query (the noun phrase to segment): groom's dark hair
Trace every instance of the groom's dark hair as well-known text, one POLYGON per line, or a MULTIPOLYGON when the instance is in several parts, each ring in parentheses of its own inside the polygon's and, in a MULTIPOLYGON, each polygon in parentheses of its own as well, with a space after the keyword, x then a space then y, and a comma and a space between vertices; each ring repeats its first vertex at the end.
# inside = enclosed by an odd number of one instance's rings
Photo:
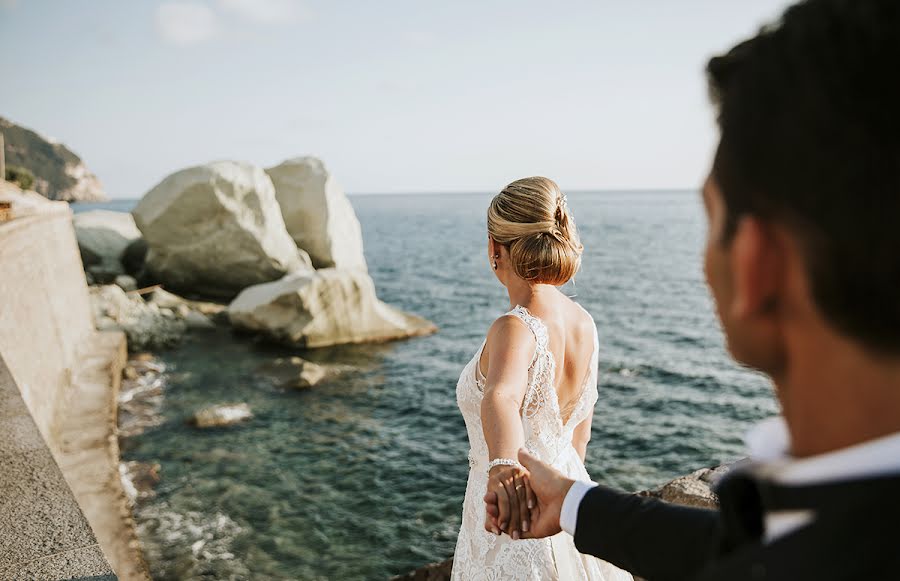
POLYGON ((707 69, 711 96, 717 107, 721 139, 711 171, 723 195, 727 213, 725 244, 730 241, 740 216, 749 214, 784 224, 800 241, 814 300, 820 310, 836 329, 878 351, 891 355, 900 355, 900 0, 807 0, 789 8, 778 23, 764 27, 757 36, 734 47, 727 54, 710 59, 707 69))

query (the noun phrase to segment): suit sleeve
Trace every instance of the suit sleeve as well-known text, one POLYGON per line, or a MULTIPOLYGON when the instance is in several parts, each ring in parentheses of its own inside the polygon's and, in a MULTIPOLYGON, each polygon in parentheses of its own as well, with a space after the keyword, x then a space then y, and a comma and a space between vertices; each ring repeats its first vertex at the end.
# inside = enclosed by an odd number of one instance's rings
POLYGON ((718 511, 674 505, 657 499, 624 493, 601 485, 590 490, 583 498, 578 508, 577 524, 574 538, 577 549, 582 553, 591 554, 650 581, 661 581, 689 579, 699 573, 714 555, 718 542, 720 527, 718 511))

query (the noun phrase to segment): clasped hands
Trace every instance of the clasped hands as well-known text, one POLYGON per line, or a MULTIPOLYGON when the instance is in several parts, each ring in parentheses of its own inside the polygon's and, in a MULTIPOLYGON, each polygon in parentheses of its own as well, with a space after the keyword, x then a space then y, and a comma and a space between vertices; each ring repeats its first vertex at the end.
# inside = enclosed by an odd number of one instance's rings
POLYGON ((487 489, 484 499, 486 506, 485 530, 497 535, 505 533, 514 539, 545 538, 561 531, 559 520, 563 501, 574 481, 565 477, 553 468, 530 455, 526 450, 520 448, 518 457, 521 467, 501 465, 493 467, 489 473, 487 489))

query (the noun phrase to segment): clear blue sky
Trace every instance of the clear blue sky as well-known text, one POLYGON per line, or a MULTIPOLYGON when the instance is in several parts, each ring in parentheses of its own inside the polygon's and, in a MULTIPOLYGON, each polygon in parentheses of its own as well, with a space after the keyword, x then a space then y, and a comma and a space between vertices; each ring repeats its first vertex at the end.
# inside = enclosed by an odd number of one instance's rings
POLYGON ((266 166, 303 153, 321 156, 349 192, 494 191, 519 176, 542 174, 556 179, 564 189, 695 188, 706 172, 716 133, 703 75, 704 62, 777 17, 789 3, 783 0, 671 0, 548 2, 524 0, 458 0, 454 2, 309 0, 0 0, 0 114, 68 144, 98 174, 112 197, 138 197, 173 170, 216 159, 245 159, 266 166))

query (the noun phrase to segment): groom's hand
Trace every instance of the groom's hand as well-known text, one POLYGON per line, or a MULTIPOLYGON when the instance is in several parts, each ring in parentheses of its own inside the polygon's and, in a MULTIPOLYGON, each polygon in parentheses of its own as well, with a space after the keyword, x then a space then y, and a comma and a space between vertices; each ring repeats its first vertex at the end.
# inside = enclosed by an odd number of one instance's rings
MULTIPOLYGON (((561 531, 559 520, 563 502, 574 481, 565 477, 553 468, 530 455, 526 450, 521 449, 518 454, 519 461, 528 471, 526 478, 529 482, 531 491, 536 497, 536 506, 531 510, 529 530, 521 535, 521 538, 545 538, 561 531)), ((488 492, 484 497, 488 519, 492 526, 499 526, 500 509, 502 490, 488 492)))

